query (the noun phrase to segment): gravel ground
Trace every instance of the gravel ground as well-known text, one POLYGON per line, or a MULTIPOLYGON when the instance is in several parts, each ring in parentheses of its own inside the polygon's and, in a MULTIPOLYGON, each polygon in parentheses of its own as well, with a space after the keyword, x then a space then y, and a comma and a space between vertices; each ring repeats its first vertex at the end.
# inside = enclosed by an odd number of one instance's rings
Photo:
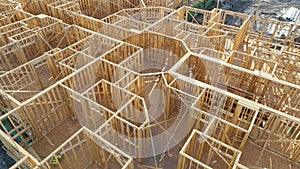
MULTIPOLYGON (((282 9, 286 8, 295 7, 300 9, 300 0, 262 0, 259 13, 259 16, 266 18, 274 18, 279 14, 282 9)), ((258 5, 258 1, 256 0, 233 0, 229 1, 227 0, 223 5, 222 3, 221 8, 252 15, 255 15, 258 5)))

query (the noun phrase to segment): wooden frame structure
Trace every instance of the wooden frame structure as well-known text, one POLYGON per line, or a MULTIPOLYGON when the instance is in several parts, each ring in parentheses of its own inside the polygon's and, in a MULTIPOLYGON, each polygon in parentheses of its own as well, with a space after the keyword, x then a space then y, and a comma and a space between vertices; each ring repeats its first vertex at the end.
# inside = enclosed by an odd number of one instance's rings
POLYGON ((240 157, 241 152, 207 135, 196 130, 193 131, 180 153, 178 168, 202 168, 209 169, 213 168, 208 165, 212 158, 216 159, 221 162, 220 166, 215 166, 221 168, 236 168, 235 164, 236 165, 240 157))
POLYGON ((52 164, 53 159, 56 159, 58 162, 57 166, 60 168, 65 168, 72 167, 77 168, 102 167, 107 168, 109 167, 127 169, 133 169, 133 161, 132 157, 131 157, 120 150, 115 146, 102 138, 98 136, 87 128, 84 127, 79 130, 61 145, 40 163, 39 166, 35 167, 36 169, 43 168, 55 168, 52 164), (66 159, 63 161, 58 159, 58 154, 66 159))
POLYGON ((15 158, 16 164, 11 168, 54 168, 53 160, 58 161, 57 168, 87 168, 100 167, 128 168, 157 167, 167 165, 169 159, 165 156, 166 152, 179 163, 167 168, 247 168, 248 163, 241 158, 248 153, 243 152, 248 143, 258 146, 260 156, 270 151, 290 162, 300 162, 300 122, 299 118, 300 104, 299 68, 300 46, 298 39, 300 25, 296 25, 247 15, 230 11, 216 9, 207 11, 184 6, 175 10, 167 7, 175 7, 182 1, 159 1, 133 0, 111 1, 82 0, 78 1, 68 0, 31 0, 6 0, 0 2, 0 129, 0 138, 7 150, 15 158), (212 164, 213 159, 217 159, 218 164, 212 164), (38 145, 43 145, 44 151, 40 149, 38 145), (62 160, 57 158, 62 155, 62 160))

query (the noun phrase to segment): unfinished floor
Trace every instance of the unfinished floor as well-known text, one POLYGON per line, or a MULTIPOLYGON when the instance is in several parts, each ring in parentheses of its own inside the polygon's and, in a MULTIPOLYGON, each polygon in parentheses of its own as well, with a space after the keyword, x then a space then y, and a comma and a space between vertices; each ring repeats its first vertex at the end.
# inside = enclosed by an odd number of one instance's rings
POLYGON ((207 11, 184 6, 177 8, 182 1, 157 1, 135 0, 110 1, 100 0, 15 0, 1 0, 0 5, 0 101, 1 112, 0 121, 0 138, 8 152, 17 162, 12 168, 136 168, 176 168, 181 169, 206 168, 230 169, 234 168, 245 169, 249 168, 292 169, 300 168, 300 64, 300 44, 298 40, 300 33, 300 26, 289 23, 276 21, 218 9, 207 11))

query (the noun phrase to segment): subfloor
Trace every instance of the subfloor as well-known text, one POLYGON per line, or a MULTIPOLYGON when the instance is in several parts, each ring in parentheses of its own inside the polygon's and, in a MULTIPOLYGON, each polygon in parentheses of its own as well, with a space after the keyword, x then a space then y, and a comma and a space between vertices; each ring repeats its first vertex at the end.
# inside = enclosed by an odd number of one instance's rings
MULTIPOLYGON (((261 151, 261 147, 259 147, 251 143, 247 142, 244 150, 243 151, 240 161, 240 163, 246 166, 250 169, 300 169, 300 164, 293 163, 282 157, 267 150, 264 152, 260 161, 259 164, 256 164, 260 155, 261 151)), ((157 159, 158 167, 164 169, 173 169, 177 168, 179 150, 180 152, 179 146, 176 146, 176 147, 170 150, 170 154, 169 156, 167 152, 162 161, 159 160, 161 156, 159 155, 158 154, 157 159)), ((219 157, 218 159, 217 156, 213 156, 209 165, 210 166, 217 169, 221 169, 224 168, 224 164, 219 157)), ((140 163, 135 163, 136 168, 142 168, 144 169, 148 167, 146 166, 150 166, 155 167, 153 158, 143 159, 143 165, 140 163)))
POLYGON ((53 151, 57 148, 63 143, 77 131, 81 128, 81 127, 80 123, 76 120, 72 120, 71 118, 68 118, 46 135, 51 140, 54 145, 55 146, 53 146, 47 142, 47 138, 43 137, 35 142, 31 147, 35 150, 36 154, 38 155, 40 159, 44 159, 45 158, 53 151))
POLYGON ((258 160, 261 153, 261 147, 255 145, 251 143, 247 142, 245 147, 242 153, 241 160, 240 158, 240 163, 250 168, 251 169, 259 168, 274 169, 300 169, 300 164, 293 163, 282 157, 267 150, 265 151, 264 152, 258 164, 257 163, 258 160))
MULTIPOLYGON (((185 140, 182 141, 182 142, 168 151, 162 154, 157 155, 156 158, 157 167, 160 169, 175 169, 177 168, 179 153, 183 145, 185 140)), ((148 157, 150 158, 145 158, 139 161, 135 160, 135 168, 142 169, 147 169, 152 167, 152 168, 156 166, 155 163, 154 157, 148 157)))
POLYGON ((93 169, 101 167, 97 164, 98 163, 93 162, 92 163, 88 165, 86 169, 93 169))
POLYGON ((97 164, 98 163, 93 162, 92 163, 88 165, 85 169, 117 169, 122 168, 117 164, 113 164, 109 166, 106 168, 97 164))
POLYGON ((76 168, 95 169, 118 169, 123 167, 113 158, 114 157, 108 155, 106 160, 108 160, 107 162, 108 166, 107 168, 104 166, 99 165, 98 163, 92 160, 91 154, 86 143, 86 141, 79 146, 77 146, 74 148, 74 152, 71 150, 69 150, 66 154, 67 157, 63 156, 61 160, 60 161, 62 168, 76 168), (75 156, 74 154, 75 151, 75 156))

